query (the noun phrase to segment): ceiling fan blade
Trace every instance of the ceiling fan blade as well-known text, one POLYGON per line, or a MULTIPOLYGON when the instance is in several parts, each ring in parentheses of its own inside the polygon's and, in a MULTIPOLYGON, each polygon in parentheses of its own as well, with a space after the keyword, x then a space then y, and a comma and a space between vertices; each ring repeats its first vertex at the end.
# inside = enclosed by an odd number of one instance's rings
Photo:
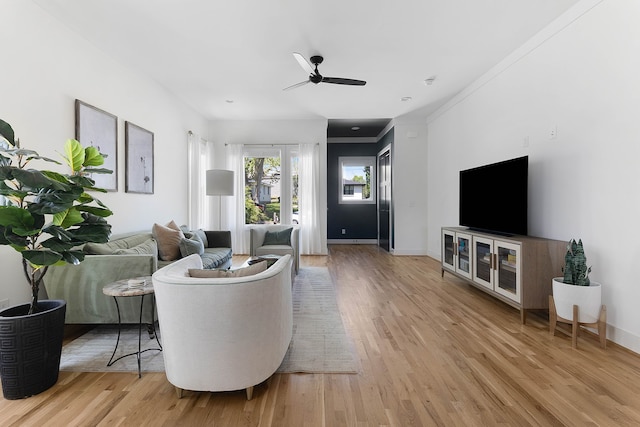
POLYGON ((283 91, 291 90, 296 88, 307 84, 311 82, 308 80, 305 81, 303 81, 290 86, 283 89, 283 91))
POLYGON ((343 78, 327 77, 323 77, 321 82, 328 83, 346 85, 362 86, 366 85, 366 81, 360 80, 343 78))
POLYGON ((294 52, 293 54, 295 58, 303 69, 310 75, 316 74, 313 68, 310 64, 300 53, 294 52))

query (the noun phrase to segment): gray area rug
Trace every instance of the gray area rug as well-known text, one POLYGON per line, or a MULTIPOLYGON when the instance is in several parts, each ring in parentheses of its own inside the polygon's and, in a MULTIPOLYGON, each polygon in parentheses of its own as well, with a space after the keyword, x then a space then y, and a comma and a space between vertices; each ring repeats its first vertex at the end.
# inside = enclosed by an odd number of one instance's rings
MULTIPOLYGON (((337 304, 334 284, 326 267, 303 267, 296 278, 293 289, 293 338, 284 360, 277 372, 284 373, 358 373, 358 365, 352 341, 346 333, 337 304)), ((85 372, 137 372, 137 361, 135 356, 128 356, 116 362, 110 367, 106 366, 115 347, 117 336, 117 326, 105 325, 95 328, 63 347, 60 369, 64 371, 85 372)), ((138 326, 126 325, 123 329, 116 357, 136 351, 138 347, 138 326)), ((164 372, 163 352, 151 350, 142 353, 141 364, 142 372, 164 372)), ((150 339, 144 326, 142 336, 142 349, 156 348, 158 344, 155 339, 150 339)))
POLYGON ((337 304, 334 284, 326 267, 307 267, 300 270, 293 287, 293 339, 283 362, 277 372, 330 373, 356 373, 358 370, 353 343, 346 333, 337 304))
MULTIPOLYGON (((107 365, 116 345, 118 325, 102 325, 96 327, 63 347, 60 366, 60 371, 87 372, 137 372, 137 359, 135 355, 126 357, 117 361, 108 368, 107 365)), ((138 325, 124 325, 122 330, 117 352, 114 358, 134 352, 138 350, 138 325)), ((142 353, 141 358, 141 372, 164 372, 164 361, 161 351, 150 350, 142 353)), ((146 328, 143 324, 141 339, 141 349, 157 348, 158 344, 155 339, 150 339, 146 328)))

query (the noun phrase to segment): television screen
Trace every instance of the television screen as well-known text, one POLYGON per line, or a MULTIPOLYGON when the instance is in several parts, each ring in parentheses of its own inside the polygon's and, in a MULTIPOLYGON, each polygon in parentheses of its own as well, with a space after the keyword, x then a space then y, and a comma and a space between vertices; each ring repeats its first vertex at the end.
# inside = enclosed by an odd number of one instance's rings
POLYGON ((459 224, 473 229, 506 234, 527 235, 528 219, 527 215, 528 205, 528 156, 460 171, 459 182, 459 224))

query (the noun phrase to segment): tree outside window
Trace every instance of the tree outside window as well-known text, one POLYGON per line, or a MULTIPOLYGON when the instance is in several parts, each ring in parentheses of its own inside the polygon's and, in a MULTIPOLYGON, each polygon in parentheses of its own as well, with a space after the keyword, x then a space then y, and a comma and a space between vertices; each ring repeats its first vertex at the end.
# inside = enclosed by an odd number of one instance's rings
POLYGON ((244 161, 245 181, 245 224, 270 224, 279 223, 280 213, 280 177, 281 179, 280 157, 245 157, 244 161))

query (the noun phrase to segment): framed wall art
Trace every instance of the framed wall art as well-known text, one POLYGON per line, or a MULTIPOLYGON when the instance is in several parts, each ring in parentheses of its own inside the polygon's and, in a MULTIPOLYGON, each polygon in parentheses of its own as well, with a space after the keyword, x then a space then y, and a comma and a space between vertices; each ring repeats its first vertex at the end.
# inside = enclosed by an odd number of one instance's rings
POLYGON ((154 135, 153 133, 130 122, 125 121, 125 146, 126 150, 125 185, 125 191, 131 193, 154 194, 154 135))
POLYGON ((104 163, 101 167, 114 171, 110 174, 92 174, 91 177, 95 182, 96 187, 102 188, 109 191, 118 191, 117 168, 117 117, 114 115, 85 103, 76 99, 75 102, 75 116, 76 120, 75 133, 75 138, 84 146, 95 146, 104 157, 104 163))

